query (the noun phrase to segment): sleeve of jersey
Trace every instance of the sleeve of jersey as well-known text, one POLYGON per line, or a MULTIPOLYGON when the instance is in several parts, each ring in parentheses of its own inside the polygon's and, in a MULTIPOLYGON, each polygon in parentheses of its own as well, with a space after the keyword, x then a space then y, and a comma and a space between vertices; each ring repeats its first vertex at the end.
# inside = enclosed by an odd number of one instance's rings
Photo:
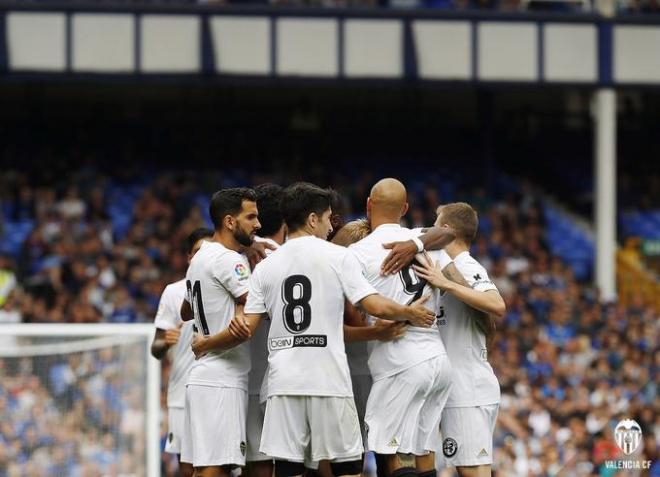
POLYGON ((436 260, 436 265, 442 270, 449 265, 452 261, 451 257, 447 253, 444 249, 432 253, 432 258, 436 260))
POLYGON ((338 275, 344 294, 351 303, 355 305, 367 296, 379 293, 368 281, 363 274, 363 270, 356 257, 351 251, 347 251, 344 255, 341 268, 338 275))
POLYGON ((497 288, 490 279, 485 269, 477 262, 472 258, 462 259, 462 257, 456 257, 460 260, 454 260, 454 263, 459 271, 464 277, 470 286, 475 290, 484 292, 491 290, 497 290, 497 288))
POLYGON ((225 253, 218 258, 214 268, 214 273, 215 277, 220 283, 234 298, 238 298, 244 295, 248 290, 248 284, 250 276, 249 265, 243 257, 237 253, 225 253))
POLYGON ((254 272, 249 279, 248 295, 244 311, 247 314, 261 314, 267 312, 263 292, 261 288, 259 276, 257 272, 254 272))
POLYGON ((180 319, 178 313, 175 312, 174 305, 174 298, 168 287, 166 287, 161 297, 154 322, 156 328, 164 330, 175 329, 180 319))

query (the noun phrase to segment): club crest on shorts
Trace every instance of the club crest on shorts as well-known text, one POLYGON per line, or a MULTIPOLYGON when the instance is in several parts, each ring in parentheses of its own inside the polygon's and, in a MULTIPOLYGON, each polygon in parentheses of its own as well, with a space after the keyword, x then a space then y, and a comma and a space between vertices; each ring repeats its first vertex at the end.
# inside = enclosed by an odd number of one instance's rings
POLYGON ((631 419, 624 419, 617 424, 614 433, 615 440, 618 447, 623 451, 625 455, 630 455, 639 447, 642 441, 642 431, 640 425, 635 421, 631 419))
POLYGON ((240 446, 240 451, 243 456, 247 455, 246 454, 246 450, 247 448, 246 443, 245 441, 241 441, 240 446))
POLYGON ((458 448, 457 441, 452 438, 445 438, 443 442, 442 450, 445 457, 449 458, 453 457, 456 453, 458 448))

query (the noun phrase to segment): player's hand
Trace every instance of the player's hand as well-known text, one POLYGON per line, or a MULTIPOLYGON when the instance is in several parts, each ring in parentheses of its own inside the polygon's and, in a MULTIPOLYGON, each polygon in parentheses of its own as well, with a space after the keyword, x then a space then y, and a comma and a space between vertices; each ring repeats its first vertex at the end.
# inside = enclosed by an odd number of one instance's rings
POLYGON ((251 269, 252 269, 262 260, 267 257, 265 249, 276 250, 276 247, 269 243, 265 242, 260 242, 254 241, 251 246, 245 248, 244 253, 248 259, 251 269))
POLYGON ((205 345, 208 338, 204 337, 199 334, 195 333, 193 336, 192 341, 191 348, 195 356, 195 359, 198 359, 205 355, 208 351, 206 349, 205 345))
POLYGON ((377 319, 373 326, 377 334, 376 339, 380 341, 390 341, 397 340, 405 335, 407 323, 403 322, 393 322, 393 321, 377 319))
POLYGON ((424 304, 431 298, 430 294, 423 296, 411 304, 408 308, 410 313, 409 316, 409 321, 415 326, 428 328, 428 327, 432 326, 436 319, 435 313, 425 307, 424 304))
POLYGON ((243 316, 235 316, 231 321, 229 325, 228 329, 232 336, 240 340, 247 340, 251 338, 252 334, 251 330, 243 316))
POLYGON ((184 323, 180 323, 175 329, 170 329, 165 331, 165 335, 164 339, 165 343, 168 347, 175 345, 179 341, 181 331, 180 330, 183 324, 184 323))
POLYGON ((418 264, 414 264, 412 267, 420 278, 425 279, 428 283, 434 287, 444 290, 453 284, 442 272, 439 267, 435 264, 428 254, 424 252, 423 256, 418 259, 418 264))
POLYGON ((412 262, 418 252, 417 251, 417 247, 411 239, 407 241, 384 243, 383 247, 391 250, 387 257, 384 260, 381 266, 381 274, 386 275, 395 274, 412 262))

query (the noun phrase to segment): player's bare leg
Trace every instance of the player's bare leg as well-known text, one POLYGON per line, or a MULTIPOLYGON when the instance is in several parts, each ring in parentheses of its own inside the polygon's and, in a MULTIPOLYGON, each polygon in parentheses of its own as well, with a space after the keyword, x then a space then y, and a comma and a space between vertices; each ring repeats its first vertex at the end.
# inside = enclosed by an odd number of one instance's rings
POLYGON ((207 466, 205 467, 197 467, 193 470, 195 470, 194 477, 228 477, 231 475, 231 471, 228 466, 207 466))
POLYGON ((435 452, 430 452, 429 454, 422 456, 415 456, 415 464, 418 477, 436 477, 435 460, 435 452))
POLYGON ((387 466, 388 475, 392 477, 406 477, 416 475, 416 465, 415 456, 412 454, 408 454, 396 453, 398 454, 386 455, 385 458, 387 466))
POLYGON ((248 462, 246 466, 242 475, 246 477, 272 477, 274 468, 273 462, 269 460, 265 461, 248 462))
POLYGON ((491 469, 491 465, 481 465, 477 466, 463 466, 455 467, 460 477, 491 477, 492 474, 491 469))
POLYGON ((194 475, 194 469, 192 465, 193 464, 181 462, 179 460, 179 474, 178 472, 179 477, 193 477, 194 475))
POLYGON ((333 473, 331 467, 330 461, 326 460, 323 460, 319 462, 318 469, 318 473, 320 477, 333 477, 333 473))

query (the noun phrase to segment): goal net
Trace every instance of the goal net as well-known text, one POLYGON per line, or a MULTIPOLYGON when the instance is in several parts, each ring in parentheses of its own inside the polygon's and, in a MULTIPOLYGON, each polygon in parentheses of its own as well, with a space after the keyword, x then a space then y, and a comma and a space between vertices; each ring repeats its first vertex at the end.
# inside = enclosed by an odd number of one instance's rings
POLYGON ((118 477, 160 476, 159 424, 160 400, 160 364, 148 353, 154 328, 150 325, 0 325, 0 460, 0 468, 5 467, 6 475, 118 477))

